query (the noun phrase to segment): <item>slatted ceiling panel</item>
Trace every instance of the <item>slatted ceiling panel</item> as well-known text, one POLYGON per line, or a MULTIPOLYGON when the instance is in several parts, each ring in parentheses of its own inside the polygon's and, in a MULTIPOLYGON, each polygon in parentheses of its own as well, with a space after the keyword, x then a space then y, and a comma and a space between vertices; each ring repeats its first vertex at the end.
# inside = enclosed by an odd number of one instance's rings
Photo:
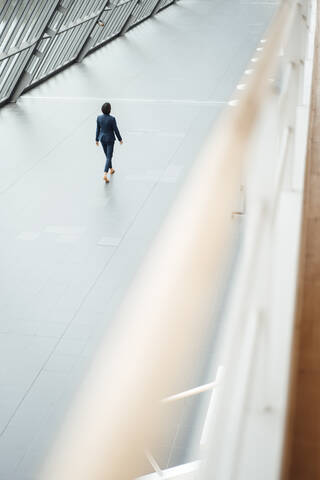
POLYGON ((124 0, 126 1, 119 2, 118 5, 112 8, 108 7, 103 13, 99 19, 104 23, 104 27, 97 24, 91 35, 94 41, 93 48, 97 47, 107 41, 121 32, 123 26, 126 22, 137 2, 137 0, 124 0))
MULTIPOLYGON (((102 45, 119 34, 135 9, 132 26, 150 16, 158 4, 157 0, 143 0, 138 5, 136 0, 121 0, 110 4, 105 0, 64 0, 62 4, 64 8, 58 8, 60 0, 27 0, 11 1, 7 0, 0 8, 0 54, 3 54, 0 63, 2 74, 0 85, 0 105, 14 96, 14 100, 28 87, 46 78, 63 67, 75 61, 83 50, 84 55, 97 46, 102 45), (103 22, 104 26, 97 25, 98 18, 103 22), (86 43, 92 37, 93 43, 86 43), (46 34, 49 28, 51 34, 46 34)), ((165 6, 174 0, 162 0, 166 2, 159 6, 165 6)))
POLYGON ((118 16, 115 28, 116 27, 113 33, 119 33, 123 27, 132 11, 134 7, 134 5, 129 3, 130 2, 127 2, 122 5, 120 12, 119 17, 118 16))
POLYGON ((144 19, 148 17, 152 12, 158 2, 158 0, 144 0, 143 2, 138 5, 134 13, 135 15, 135 23, 139 22, 144 19))
POLYGON ((80 3, 72 4, 64 17, 62 22, 56 35, 51 41, 52 44, 46 53, 45 59, 34 74, 33 81, 34 82, 46 76, 51 73, 76 59, 84 43, 88 37, 96 20, 95 14, 98 13, 97 7, 101 7, 105 2, 105 0, 93 0, 88 4, 83 5, 80 3), (88 20, 83 23, 73 25, 72 22, 81 22, 89 16, 88 20), (64 29, 71 28, 68 30, 64 29))
POLYGON ((24 50, 24 51, 5 59, 0 62, 0 73, 1 76, 0 81, 0 101, 4 99, 9 97, 14 87, 16 77, 19 76, 24 67, 25 63, 28 58, 28 50, 24 50))
POLYGON ((46 22, 53 11, 58 1, 48 3, 43 0, 22 0, 17 3, 11 3, 10 9, 3 9, 0 13, 0 39, 1 51, 7 52, 11 48, 18 48, 24 43, 32 40, 38 38, 41 32, 41 28, 46 22))
POLYGON ((67 31, 70 33, 64 43, 66 47, 63 52, 63 56, 60 60, 60 64, 64 65, 75 59, 78 55, 81 49, 84 42, 88 36, 89 32, 92 28, 92 21, 81 24, 74 29, 67 31))
POLYGON ((0 94, 2 98, 5 98, 8 92, 8 88, 9 86, 7 82, 7 78, 9 74, 10 70, 19 59, 19 54, 16 54, 18 55, 2 60, 0 63, 0 94))
POLYGON ((75 59, 79 53, 91 30, 94 22, 96 22, 96 17, 105 3, 105 0, 92 0, 85 2, 78 0, 69 5, 69 9, 63 19, 56 37, 52 40, 53 44, 48 58, 49 62, 44 62, 43 66, 38 71, 34 81, 54 71, 75 59), (80 22, 89 18, 87 22, 78 25, 74 22, 80 22), (64 31, 67 27, 73 27, 70 30, 64 31))
POLYGON ((56 7, 58 0, 50 2, 43 0, 21 0, 18 2, 12 2, 6 1, 0 11, 0 54, 13 55, 1 61, 0 102, 9 98, 15 86, 17 80, 23 71, 30 57, 36 41, 38 41, 43 29, 56 7), (20 50, 15 54, 16 49, 20 50))
POLYGON ((173 3, 175 1, 173 0, 161 0, 159 8, 159 10, 166 7, 167 6, 173 3))
POLYGON ((119 33, 124 23, 128 17, 128 11, 131 7, 130 4, 127 3, 121 8, 120 9, 117 16, 116 16, 113 28, 113 33, 119 33))
POLYGON ((27 59, 29 58, 29 50, 25 50, 20 53, 14 66, 10 71, 6 79, 6 84, 8 89, 8 93, 12 91, 14 87, 16 77, 20 75, 21 71, 22 72, 27 59))
POLYGON ((102 0, 99 1, 98 8, 96 2, 92 0, 88 1, 78 0, 74 0, 70 5, 62 23, 62 28, 67 27, 80 20, 84 19, 88 15, 95 12, 95 11, 99 12, 105 2, 102 0))
POLYGON ((106 11, 104 16, 101 17, 101 19, 105 24, 104 28, 97 25, 94 33, 95 42, 95 46, 99 45, 107 40, 120 33, 129 16, 133 10, 137 0, 134 0, 134 2, 130 1, 126 1, 120 4, 111 10, 106 11))
POLYGON ((104 11, 100 17, 100 21, 104 23, 104 27, 101 26, 97 24, 91 36, 93 36, 92 37, 94 41, 94 46, 96 46, 102 43, 107 37, 105 34, 105 29, 108 24, 110 18, 112 14, 112 9, 108 9, 104 11))

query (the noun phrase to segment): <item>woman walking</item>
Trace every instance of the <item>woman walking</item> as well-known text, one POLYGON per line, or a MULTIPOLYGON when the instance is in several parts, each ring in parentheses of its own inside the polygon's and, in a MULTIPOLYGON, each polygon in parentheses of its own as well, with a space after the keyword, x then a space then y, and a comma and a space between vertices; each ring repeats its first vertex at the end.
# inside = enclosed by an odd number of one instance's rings
POLYGON ((123 143, 122 138, 118 129, 115 117, 110 115, 111 109, 111 103, 104 103, 101 108, 102 114, 97 117, 96 140, 96 145, 99 146, 99 141, 100 141, 104 150, 106 157, 106 162, 104 172, 104 179, 106 183, 110 183, 107 175, 110 170, 110 174, 114 174, 116 172, 112 167, 112 159, 115 140, 115 135, 121 144, 123 143))

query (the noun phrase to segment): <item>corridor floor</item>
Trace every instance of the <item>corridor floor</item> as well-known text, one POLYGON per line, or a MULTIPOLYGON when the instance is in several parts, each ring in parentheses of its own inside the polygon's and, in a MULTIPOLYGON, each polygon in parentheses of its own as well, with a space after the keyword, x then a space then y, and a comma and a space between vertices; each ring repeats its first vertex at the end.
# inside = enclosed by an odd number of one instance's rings
MULTIPOLYGON (((35 480, 37 470, 103 335, 112 327, 116 310, 187 174, 195 162, 197 154, 216 119, 227 103, 271 18, 277 2, 226 0, 181 0, 174 5, 87 57, 82 64, 74 65, 26 94, 14 105, 9 105, 0 110, 0 229, 1 233, 0 308, 0 480, 35 480), (95 145, 95 120, 104 101, 110 101, 124 140, 123 146, 116 145, 114 160, 115 174, 107 186, 102 180, 104 161, 103 151, 95 145)), ((162 467, 172 464, 174 448, 181 449, 181 445, 171 444, 169 455, 162 467)))

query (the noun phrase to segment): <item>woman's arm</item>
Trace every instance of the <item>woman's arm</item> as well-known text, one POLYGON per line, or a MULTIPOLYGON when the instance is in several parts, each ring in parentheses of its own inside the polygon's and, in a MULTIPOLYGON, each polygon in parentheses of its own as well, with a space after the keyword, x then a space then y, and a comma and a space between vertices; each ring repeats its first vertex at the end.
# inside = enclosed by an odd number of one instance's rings
POLYGON ((97 118, 96 134, 96 142, 99 142, 100 126, 99 122, 99 118, 97 118))
POLYGON ((117 138, 119 142, 122 142, 122 138, 118 128, 117 125, 115 117, 113 123, 113 128, 117 138))

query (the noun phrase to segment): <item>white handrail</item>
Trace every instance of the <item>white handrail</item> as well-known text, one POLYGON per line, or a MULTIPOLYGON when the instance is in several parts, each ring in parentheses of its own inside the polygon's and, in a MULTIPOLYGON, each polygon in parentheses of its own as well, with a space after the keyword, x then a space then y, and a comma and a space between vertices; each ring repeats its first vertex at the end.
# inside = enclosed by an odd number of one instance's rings
MULTIPOLYGON (((218 392, 219 388, 212 390, 211 397, 203 427, 201 436, 200 441, 200 445, 203 446, 207 444, 209 433, 213 419, 213 417, 215 410, 218 396, 218 392)), ((224 367, 220 365, 217 371, 216 381, 216 385, 219 387, 221 386, 224 374, 224 367)))

